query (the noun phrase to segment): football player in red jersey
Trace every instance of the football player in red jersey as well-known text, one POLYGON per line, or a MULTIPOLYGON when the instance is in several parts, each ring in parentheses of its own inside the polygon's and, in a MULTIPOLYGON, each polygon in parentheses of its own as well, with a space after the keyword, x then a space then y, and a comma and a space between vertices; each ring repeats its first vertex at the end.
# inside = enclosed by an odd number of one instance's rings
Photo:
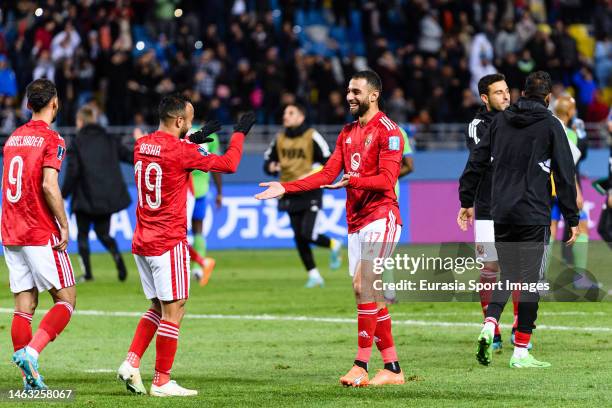
POLYGON ((354 74, 349 83, 346 97, 351 114, 358 119, 345 126, 338 137, 335 150, 321 171, 301 180, 282 183, 276 182, 260 183, 268 189, 254 196, 259 199, 270 199, 286 194, 296 193, 322 188, 346 188, 347 194, 346 206, 348 229, 349 272, 353 279, 353 286, 357 303, 358 331, 358 350, 352 369, 339 380, 345 386, 360 386, 404 383, 404 375, 400 368, 391 330, 391 321, 380 286, 371 269, 373 258, 385 258, 391 255, 399 239, 402 225, 397 199, 394 189, 400 170, 404 142, 398 126, 379 110, 378 101, 382 91, 381 80, 375 72, 367 70, 354 74), (368 379, 368 367, 373 341, 381 352, 385 366, 372 380, 368 379), (332 184, 343 170, 345 175, 337 183, 332 184), (375 249, 377 256, 370 253, 375 249))
POLYGON ((68 222, 58 181, 59 172, 66 152, 64 139, 49 127, 56 117, 59 107, 56 86, 47 79, 38 79, 29 84, 26 90, 28 107, 33 113, 31 121, 15 130, 4 146, 2 192, 3 203, 1 232, 5 258, 9 271, 10 286, 16 300, 11 332, 14 350, 13 361, 22 369, 25 389, 47 389, 38 370, 38 354, 64 330, 70 319, 75 305, 76 295, 74 276, 70 260, 66 252, 68 241, 68 222), (38 302, 38 294, 42 291, 49 291, 55 304, 44 316, 37 331, 32 335, 31 321, 38 302))
POLYGON ((169 378, 178 344, 179 328, 184 312, 184 306, 189 295, 190 267, 187 240, 186 199, 191 170, 235 173, 240 162, 245 136, 255 121, 254 113, 247 113, 240 118, 225 154, 220 156, 209 153, 198 144, 208 142, 207 136, 219 130, 221 125, 215 121, 210 121, 199 131, 185 138, 192 125, 194 110, 191 102, 178 95, 170 95, 163 98, 159 107, 160 124, 158 130, 137 140, 134 150, 134 162, 135 178, 138 192, 137 223, 132 245, 132 249, 139 272, 145 295, 152 302, 151 307, 141 318, 126 358, 118 370, 118 378, 125 382, 129 391, 146 394, 139 372, 140 359, 157 332, 155 373, 149 394, 155 396, 188 396, 197 395, 197 391, 183 388, 169 378))

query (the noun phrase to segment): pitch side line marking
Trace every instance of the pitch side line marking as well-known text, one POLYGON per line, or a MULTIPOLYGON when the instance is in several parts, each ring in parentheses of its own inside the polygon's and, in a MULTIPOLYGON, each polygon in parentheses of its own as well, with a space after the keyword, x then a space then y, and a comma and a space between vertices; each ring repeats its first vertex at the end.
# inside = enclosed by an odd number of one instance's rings
MULTIPOLYGON (((185 318, 190 319, 202 319, 219 320, 223 319, 236 320, 267 321, 290 321, 330 323, 346 323, 355 324, 356 318, 344 318, 301 316, 284 316, 261 314, 263 315, 233 315, 211 314, 185 314, 185 318)), ((473 328, 483 326, 479 323, 463 322, 447 322, 415 320, 393 320, 393 325, 451 327, 460 327, 473 328)), ((141 317, 144 312, 111 311, 89 310, 75 310, 74 314, 86 316, 121 317, 141 317)), ((539 323, 538 328, 550 330, 565 331, 604 332, 612 332, 612 327, 578 327, 572 326, 540 325, 539 323)), ((0 308, 0 313, 12 314, 14 310, 7 308, 0 308)), ((37 312, 42 313, 47 311, 42 309, 37 312)))

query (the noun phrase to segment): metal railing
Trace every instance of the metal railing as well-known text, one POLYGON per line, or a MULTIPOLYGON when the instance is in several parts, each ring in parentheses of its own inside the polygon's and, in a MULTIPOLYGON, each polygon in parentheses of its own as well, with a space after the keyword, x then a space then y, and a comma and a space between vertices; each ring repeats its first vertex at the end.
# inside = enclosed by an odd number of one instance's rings
MULTIPOLYGON (((461 123, 438 123, 429 125, 422 125, 406 124, 402 125, 411 138, 413 146, 417 151, 430 150, 465 150, 465 131, 466 125, 461 123)), ((277 125, 255 125, 249 134, 244 151, 250 153, 263 153, 273 138, 281 131, 282 127, 277 125)), ((590 148, 602 148, 607 146, 609 134, 605 123, 586 123, 586 129, 590 148)), ((334 146, 338 135, 342 129, 343 125, 312 125, 316 130, 324 136, 330 146, 334 146)), ((134 130, 134 126, 111 126, 107 128, 108 134, 125 139, 131 139, 134 130)), ((63 127, 58 129, 68 145, 77 132, 75 127, 63 127)), ((226 144, 232 131, 232 126, 224 126, 219 133, 222 144, 226 144)), ((156 130, 155 126, 140 127, 143 132, 147 133, 156 130)), ((0 137, 0 142, 3 146, 6 135, 0 137)))

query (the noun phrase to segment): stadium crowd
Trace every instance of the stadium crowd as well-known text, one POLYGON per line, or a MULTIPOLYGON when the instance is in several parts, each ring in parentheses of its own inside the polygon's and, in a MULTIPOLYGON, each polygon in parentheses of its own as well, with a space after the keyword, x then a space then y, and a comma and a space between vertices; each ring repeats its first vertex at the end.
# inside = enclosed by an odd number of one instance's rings
POLYGON ((24 87, 33 79, 46 77, 56 82, 62 106, 57 125, 74 126, 75 111, 86 102, 99 105, 109 125, 155 124, 156 108, 162 95, 172 91, 184 92, 194 103, 197 115, 229 123, 242 111, 255 109, 260 124, 280 123, 283 105, 296 100, 306 105, 312 123, 345 124, 348 112, 344 98, 346 81, 353 73, 369 65, 382 76, 386 113, 398 123, 466 122, 472 118, 479 104, 476 83, 481 76, 497 71, 505 74, 515 101, 526 76, 535 69, 549 71, 559 90, 566 89, 576 96, 579 115, 588 122, 599 122, 606 119, 612 97, 612 2, 608 0, 574 1, 516 0, 477 1, 407 0, 384 1, 350 0, 209 0, 204 2, 171 0, 75 1, 48 0, 42 1, 3 1, 0 18, 0 133, 7 134, 29 118, 23 100, 24 87))

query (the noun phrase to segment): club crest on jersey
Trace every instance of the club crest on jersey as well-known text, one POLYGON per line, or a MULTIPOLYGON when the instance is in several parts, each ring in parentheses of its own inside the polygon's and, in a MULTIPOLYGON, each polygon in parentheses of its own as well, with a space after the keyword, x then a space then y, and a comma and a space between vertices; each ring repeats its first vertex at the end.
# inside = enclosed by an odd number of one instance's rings
POLYGON ((353 170, 357 170, 359 167, 361 158, 360 153, 354 153, 351 157, 351 169, 353 170))
POLYGON ((366 147, 370 145, 372 140, 372 134, 368 134, 365 141, 365 145, 366 147))
POLYGON ((65 149, 62 145, 58 146, 57 154, 57 158, 58 160, 62 160, 64 156, 65 152, 65 149))
POLYGON ((209 153, 206 149, 202 147, 198 147, 198 152, 203 156, 208 156, 209 154, 209 153))
POLYGON ((389 139, 389 150, 395 151, 399 151, 400 149, 400 140, 399 136, 390 136, 389 139))

